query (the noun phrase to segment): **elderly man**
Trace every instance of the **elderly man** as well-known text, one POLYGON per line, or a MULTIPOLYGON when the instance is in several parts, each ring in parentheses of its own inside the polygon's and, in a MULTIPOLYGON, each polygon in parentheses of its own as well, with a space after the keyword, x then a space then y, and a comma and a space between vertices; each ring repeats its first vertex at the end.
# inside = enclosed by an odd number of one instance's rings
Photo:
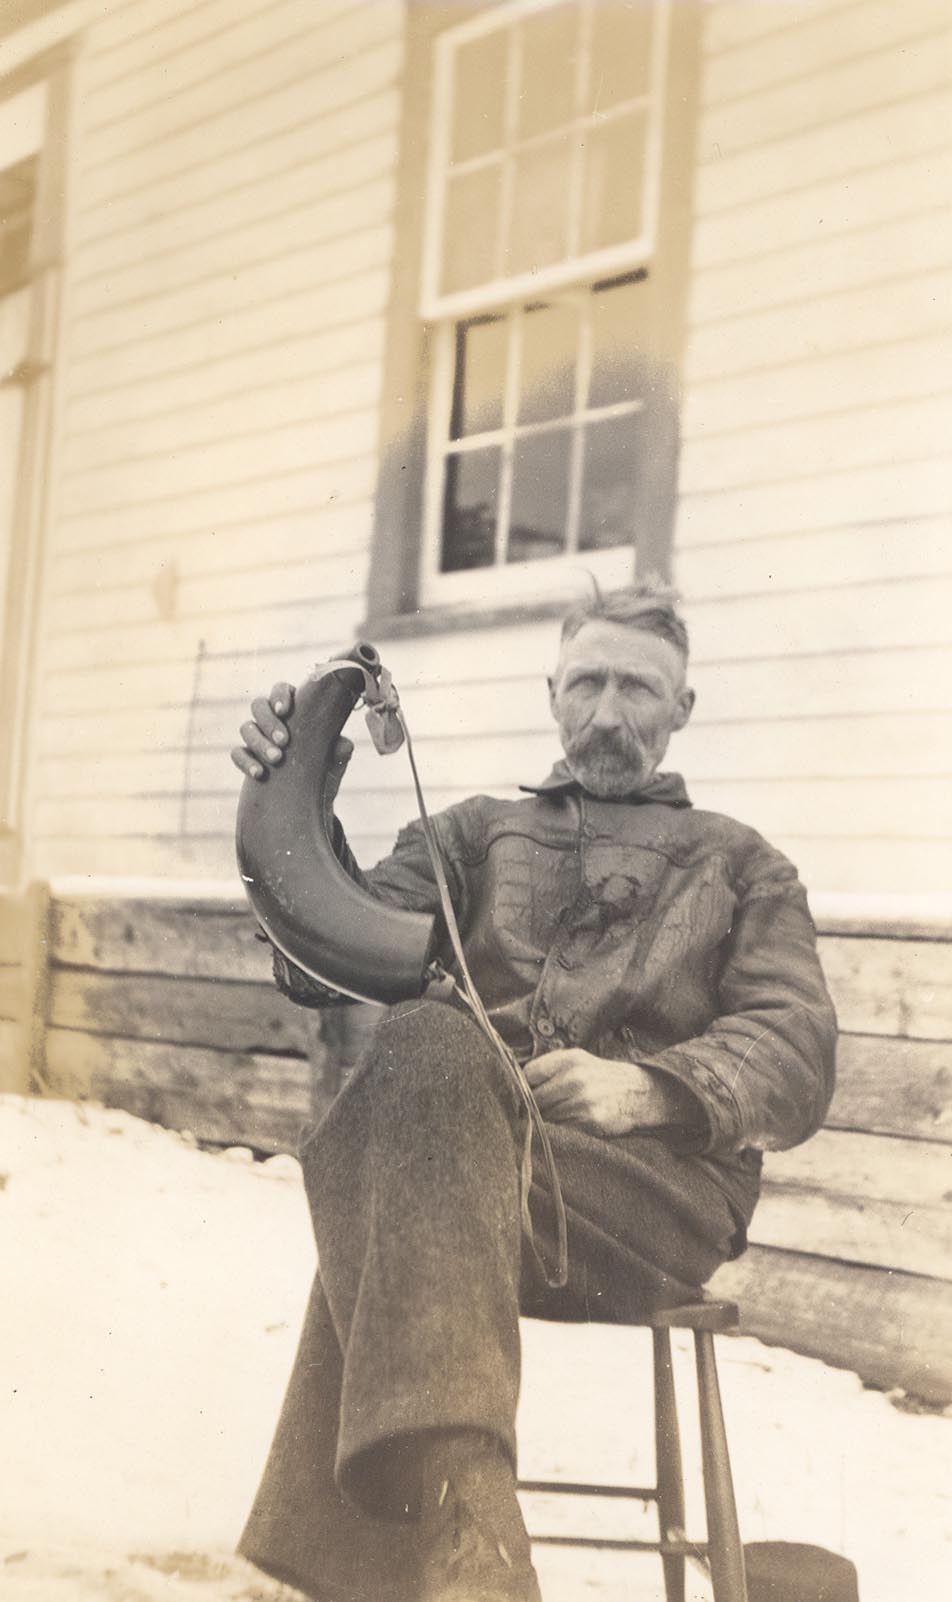
MULTIPOLYGON (((628 1320, 693 1298, 720 1263, 744 1251, 764 1150, 791 1147, 818 1129, 832 1093, 835 1021, 817 958, 814 929, 794 867, 749 827, 692 807, 680 776, 658 772, 671 735, 687 723, 695 697, 686 684, 687 633, 669 595, 649 586, 578 606, 566 617, 549 699, 566 757, 518 802, 474 797, 433 820, 469 965, 494 1024, 523 1065, 551 1137, 568 1218, 569 1278, 564 1290, 550 1290, 520 1230, 522 1122, 494 1050, 463 1010, 436 1002, 406 1004, 385 1015, 360 1066, 300 1153, 318 1246, 319 1271, 272 1453, 241 1544, 246 1557, 324 1602, 538 1602, 539 1593, 515 1493, 514 1420, 519 1378, 519 1312, 564 1319, 628 1320)), ((386 861, 362 876, 341 837, 341 860, 379 898, 438 914, 439 900, 421 828, 411 823, 386 861)), ((257 778, 282 759, 293 692, 280 684, 243 727, 237 766, 257 778)), ((326 1003, 327 993, 276 954, 280 988, 307 1006, 326 1003)), ((531 1199, 537 1234, 551 1255, 555 1212, 538 1166, 531 1199)))

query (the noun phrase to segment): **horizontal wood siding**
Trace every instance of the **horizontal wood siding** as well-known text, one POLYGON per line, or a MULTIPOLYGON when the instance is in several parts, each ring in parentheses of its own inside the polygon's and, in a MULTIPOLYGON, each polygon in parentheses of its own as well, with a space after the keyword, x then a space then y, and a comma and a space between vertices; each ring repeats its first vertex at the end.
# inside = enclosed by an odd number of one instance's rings
POLYGON ((952 733, 946 711, 952 672, 952 393, 948 373, 952 256, 952 18, 941 0, 914 0, 900 8, 881 0, 794 0, 781 6, 723 0, 704 8, 703 59, 677 541, 677 578, 687 598, 701 674, 698 723, 683 733, 679 754, 698 801, 751 822, 792 855, 813 889, 916 894, 952 892, 952 821, 946 799, 952 763, 952 733), (713 755, 727 721, 732 727, 723 759, 713 755), (926 732, 923 697, 936 699, 926 732), (925 650, 933 683, 922 679, 925 650))
POLYGON ((65 328, 60 364, 61 408, 33 728, 31 863, 43 873, 127 872, 222 877, 230 872, 234 785, 227 776, 236 702, 330 653, 350 637, 363 609, 377 461, 384 319, 389 289, 403 15, 401 0, 277 0, 127 1, 86 29, 75 70, 76 109, 71 151, 65 328), (90 709, 110 720, 109 736, 90 752, 90 709))

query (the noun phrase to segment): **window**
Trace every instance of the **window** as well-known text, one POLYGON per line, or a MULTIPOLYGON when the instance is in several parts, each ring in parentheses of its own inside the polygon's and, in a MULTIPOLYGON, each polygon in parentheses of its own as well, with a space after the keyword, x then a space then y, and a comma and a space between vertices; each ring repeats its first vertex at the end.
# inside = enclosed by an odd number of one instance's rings
POLYGON ((578 587, 581 566, 609 586, 630 580, 635 565, 665 569, 673 522, 677 450, 678 374, 687 253, 697 9, 689 0, 520 0, 472 8, 410 8, 398 241, 383 432, 393 462, 381 470, 371 617, 448 606, 495 608, 509 600, 548 599, 578 587), (420 23, 419 13, 436 11, 441 20, 420 23), (414 353, 406 327, 420 330, 414 353))

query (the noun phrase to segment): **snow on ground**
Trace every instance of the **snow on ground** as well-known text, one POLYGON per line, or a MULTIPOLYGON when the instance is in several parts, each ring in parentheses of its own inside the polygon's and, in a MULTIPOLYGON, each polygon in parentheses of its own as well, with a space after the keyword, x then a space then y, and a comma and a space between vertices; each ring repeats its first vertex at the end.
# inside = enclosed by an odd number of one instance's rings
MULTIPOLYGON (((0 1096, 0 1250, 4 1311, 0 1326, 0 1431, 5 1469, 0 1514, 0 1597, 5 1602, 273 1602, 293 1596, 231 1555, 260 1471, 290 1365, 315 1259, 297 1163, 283 1156, 258 1164, 242 1149, 218 1155, 119 1111, 0 1096)), ((718 1343, 744 1539, 805 1540, 844 1552, 859 1566, 861 1602, 942 1602, 952 1579, 952 1417, 902 1411, 850 1375, 745 1338, 718 1343)), ((521 1469, 527 1477, 650 1479, 651 1461, 632 1447, 646 1436, 646 1355, 643 1332, 530 1324, 525 1325, 525 1386, 520 1418, 521 1469)), ((538 1549, 546 1602, 658 1602, 662 1595, 657 1559, 538 1549)), ((537 1500, 529 1516, 533 1530, 566 1528, 565 1513, 537 1500)), ((682 1406, 690 1473, 697 1455, 687 1361, 682 1406)), ((688 1602, 708 1597, 703 1581, 691 1582, 688 1602)), ((695 1494, 693 1528, 703 1528, 695 1494)))

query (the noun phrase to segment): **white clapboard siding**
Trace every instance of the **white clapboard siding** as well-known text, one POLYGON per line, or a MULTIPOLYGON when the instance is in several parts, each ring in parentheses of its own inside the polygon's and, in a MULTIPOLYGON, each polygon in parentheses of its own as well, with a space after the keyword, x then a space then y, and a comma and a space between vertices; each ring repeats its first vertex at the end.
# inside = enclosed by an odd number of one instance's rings
POLYGON ((856 406, 871 406, 942 391, 944 373, 952 368, 952 332, 927 338, 893 342, 834 355, 825 359, 807 360, 785 368, 780 383, 775 369, 694 385, 686 401, 682 419, 683 439, 707 438, 736 429, 738 417, 749 418, 754 427, 818 415, 817 394, 825 394, 834 413, 856 406))
POLYGON ((697 494, 753 484, 785 482, 799 472, 804 476, 865 466, 921 460, 935 455, 946 447, 952 434, 952 387, 943 392, 889 406, 858 407, 842 413, 830 412, 815 418, 751 428, 742 432, 695 439, 686 444, 681 461, 681 480, 685 494, 697 494))
MULTIPOLYGON (((116 304, 133 302, 154 293, 160 263, 162 279, 173 289, 200 278, 208 262, 218 265, 223 235, 227 237, 236 259, 243 263, 268 257, 274 242, 256 225, 249 226, 238 195, 232 189, 215 204, 208 200, 184 213, 179 206, 171 220, 166 214, 148 225, 134 225, 121 235, 112 230, 104 239, 91 241, 77 253, 74 304, 78 312, 100 311, 116 304)), ((292 220, 299 240, 304 232, 313 235, 326 219, 329 203, 341 188, 341 165, 339 151, 319 158, 304 157, 298 169, 269 177, 264 205, 266 218, 277 228, 292 220)), ((350 186, 361 187, 391 168, 392 140, 386 131, 363 140, 349 151, 350 186)))
MULTIPOLYGON (((132 76, 142 85, 142 103, 163 99, 163 83, 173 82, 176 90, 200 80, 203 62, 222 70, 270 48, 314 27, 315 7, 306 0, 281 0, 264 9, 260 0, 202 0, 201 4, 184 5, 181 0, 167 1, 160 9, 165 13, 157 42, 149 30, 116 40, 92 53, 89 69, 90 81, 96 88, 95 109, 91 120, 96 127, 119 120, 130 107, 128 83, 132 76)), ((324 0, 318 18, 325 26, 346 9, 347 0, 324 0)))
POLYGON ((340 188, 345 155, 355 152, 358 171, 364 166, 366 142, 390 136, 397 108, 398 90, 395 85, 329 112, 317 102, 292 126, 281 123, 271 133, 260 131, 251 142, 208 159, 184 172, 153 180, 148 187, 109 198, 108 206, 94 206, 77 217, 75 259, 80 282, 91 273, 107 270, 110 250, 115 250, 117 267, 146 259, 151 249, 168 255, 175 240, 185 246, 234 228, 249 192, 260 189, 265 210, 285 211, 298 189, 298 172, 313 185, 315 195, 340 188), (289 148, 295 159, 289 172, 289 148), (208 228, 201 228, 208 213, 208 228))
POLYGON ((123 306, 146 307, 159 300, 168 326, 174 323, 177 310, 190 304, 185 290, 208 281, 205 293, 215 294, 215 279, 227 246, 245 281, 251 265, 272 260, 276 231, 293 221, 295 251, 286 253, 293 283, 293 257, 321 241, 356 231, 369 219, 389 213, 394 178, 385 160, 389 139, 376 139, 369 159, 363 145, 345 193, 336 188, 324 195, 307 182, 309 172, 295 174, 298 191, 291 195, 269 195, 267 206, 249 216, 231 198, 231 219, 218 229, 208 226, 193 245, 175 237, 165 243, 165 249, 121 269, 104 268, 91 272, 77 282, 74 295, 75 314, 88 322, 92 336, 102 347, 109 342, 109 332, 123 306))
POLYGON ((294 240, 276 257, 263 240, 260 222, 253 229, 259 240, 259 261, 243 255, 240 239, 236 243, 229 268, 222 239, 210 241, 205 266, 186 273, 179 287, 166 283, 159 263, 149 275, 149 288, 139 294, 125 295, 111 284, 106 302, 76 320, 83 334, 76 344, 76 357, 99 354, 125 346, 133 327, 144 342, 164 333, 193 327, 196 322, 213 314, 229 314, 340 279, 351 271, 356 260, 367 268, 387 261, 391 248, 391 232, 387 224, 393 203, 393 184, 389 176, 358 185, 344 196, 333 197, 308 210, 299 225, 295 216, 282 221, 294 240))
MULTIPOLYGON (((77 356, 71 368, 70 396, 123 383, 142 384, 156 376, 178 371, 184 375, 183 388, 187 394, 189 370, 243 351, 267 352, 274 342, 312 335, 335 325, 345 325, 380 313, 386 304, 389 288, 389 274, 381 267, 364 268, 358 258, 350 272, 334 282, 279 295, 255 308, 254 314, 222 310, 222 316, 208 316, 194 326, 140 341, 135 337, 135 319, 131 317, 127 342, 113 349, 77 356)), ((267 372, 267 361, 262 357, 262 372, 267 372)))
POLYGON ((333 372, 278 386, 271 385, 196 406, 185 407, 79 434, 72 439, 63 469, 72 479, 91 475, 110 465, 197 450, 226 436, 231 437, 264 437, 278 429, 360 410, 375 409, 379 401, 381 377, 379 359, 337 368, 333 372))
POLYGON ((40 871, 228 875, 238 778, 226 755, 237 734, 230 712, 252 679, 256 693, 303 661, 326 657, 349 639, 364 610, 378 458, 385 311, 390 293, 403 11, 390 0, 355 8, 338 0, 212 0, 196 7, 180 0, 135 1, 89 29, 77 74, 67 320, 61 364, 63 397, 38 684, 31 808, 40 871), (101 709, 109 742, 89 750, 89 709, 101 709))
MULTIPOLYGON (((816 7, 812 0, 782 0, 778 3, 763 4, 763 0, 720 0, 712 5, 704 42, 704 53, 712 62, 728 51, 732 60, 752 41, 765 37, 781 39, 793 33, 815 14, 816 7)), ((854 10, 867 4, 867 0, 827 0, 823 11, 831 13, 854 10)))
POLYGON ((140 537, 146 542, 157 536, 208 534, 257 521, 269 527, 273 518, 324 510, 337 505, 350 506, 359 500, 366 505, 376 479, 376 453, 367 457, 301 467, 280 477, 262 472, 260 463, 253 462, 237 481, 199 493, 174 490, 169 494, 70 518, 64 512, 58 528, 58 549, 70 552, 98 549, 120 539, 131 543, 140 537))
POLYGON ((702 151, 717 150, 721 158, 815 128, 818 123, 835 123, 889 100, 900 100, 946 84, 944 43, 950 18, 943 0, 916 0, 915 4, 891 9, 897 15, 891 25, 875 33, 877 5, 838 20, 839 38, 824 37, 821 30, 800 29, 787 41, 786 56, 790 81, 778 85, 767 68, 767 82, 756 92, 736 97, 736 77, 732 78, 735 96, 719 100, 717 88, 708 84, 709 107, 701 114, 699 130, 702 151), (824 64, 821 70, 814 70, 818 57, 824 64))
POLYGON ((210 160, 244 149, 280 130, 291 130, 313 115, 317 103, 329 114, 359 99, 390 88, 398 77, 402 54, 399 40, 386 37, 382 42, 313 75, 302 75, 292 57, 281 71, 272 91, 200 116, 198 121, 165 136, 158 134, 134 150, 126 150, 116 136, 116 129, 104 130, 98 141, 100 160, 85 164, 82 174, 83 212, 130 194, 137 188, 137 173, 146 184, 169 178, 194 157, 196 130, 200 128, 203 149, 210 160))
POLYGON ((186 541, 163 533, 107 541, 79 552, 61 550, 50 566, 50 596, 55 597, 129 588, 142 582, 144 573, 155 573, 172 564, 179 578, 258 570, 264 565, 276 568, 312 558, 330 563, 365 546, 372 516, 365 498, 351 502, 326 506, 315 510, 267 518, 265 527, 259 522, 220 526, 193 533, 186 541))
POLYGON ((224 117, 234 123, 234 111, 305 78, 333 86, 351 58, 380 47, 382 28, 394 36, 398 9, 377 4, 341 7, 338 1, 322 19, 319 8, 311 7, 309 22, 298 7, 278 7, 270 16, 264 8, 254 27, 257 39, 246 37, 232 61, 219 55, 215 41, 204 41, 200 53, 193 47, 169 56, 150 73, 146 66, 110 85, 98 85, 90 98, 81 171, 127 171, 137 152, 224 117), (115 136, 121 130, 121 146, 115 136))
MULTIPOLYGON (((801 189, 784 187, 778 193, 695 220, 690 257, 696 271, 722 265, 729 267, 738 260, 758 258, 762 268, 761 276, 770 282, 772 261, 782 270, 787 251, 840 235, 858 234, 888 220, 941 209, 947 200, 951 164, 948 146, 930 144, 922 153, 906 159, 886 159, 882 164, 801 189)), ((858 254, 862 257, 862 240, 857 240, 858 254)))
POLYGON ((682 496, 678 505, 677 547, 708 540, 722 543, 729 537, 740 539, 848 526, 873 526, 882 522, 896 523, 907 519, 947 516, 952 496, 952 450, 938 457, 900 463, 871 464, 863 468, 818 472, 806 479, 793 478, 767 485, 746 485, 682 496))
POLYGON ((829 586, 933 574, 940 575, 952 572, 952 551, 947 520, 935 518, 912 522, 876 525, 872 528, 835 529, 761 540, 731 541, 686 547, 680 554, 678 564, 679 583, 695 598, 732 594, 796 591, 811 588, 819 572, 829 586))
MULTIPOLYGON (((802 190, 835 177, 846 178, 853 172, 934 149, 938 131, 947 126, 952 94, 948 87, 937 87, 927 92, 912 91, 906 99, 862 111, 779 140, 719 160, 715 148, 703 152, 698 176, 696 204, 704 217, 758 200, 768 194, 791 188, 794 181, 802 190)), ((933 44, 931 54, 935 84, 947 85, 942 50, 933 44)), ((888 103, 888 85, 883 96, 888 103)))
POLYGON ((693 332, 686 360, 686 375, 689 383, 855 349, 884 340, 912 339, 933 331, 947 332, 949 273, 947 269, 910 279, 890 280, 816 297, 805 297, 794 305, 709 322, 693 332))
MULTIPOLYGON (((915 5, 896 7, 892 0, 861 0, 857 3, 819 5, 801 1, 783 5, 780 12, 792 26, 743 43, 717 56, 710 51, 718 28, 712 24, 708 40, 709 59, 705 63, 704 90, 706 102, 716 104, 738 98, 737 87, 739 74, 762 91, 774 85, 781 89, 801 81, 805 70, 809 71, 818 56, 831 68, 865 54, 919 39, 925 31, 941 28, 949 16, 943 0, 921 0, 915 5)), ((762 9, 755 0, 748 2, 748 10, 762 9)))
POLYGON ((88 389, 74 388, 69 401, 70 440, 83 441, 100 432, 108 433, 118 425, 179 413, 199 424, 208 407, 243 397, 257 388, 262 409, 271 404, 277 391, 310 380, 317 386, 326 378, 380 359, 384 337, 383 318, 363 316, 356 321, 270 343, 265 361, 258 346, 223 357, 215 363, 189 363, 186 394, 180 370, 151 377, 147 385, 128 378, 104 389, 96 380, 88 389))
POLYGON ((689 321, 694 327, 754 309, 800 300, 804 282, 810 282, 813 296, 831 294, 843 289, 949 266, 952 252, 945 213, 947 202, 943 199, 917 213, 859 230, 837 233, 814 242, 771 252, 768 258, 758 257, 755 269, 747 260, 710 270, 697 278, 689 305, 689 321))

